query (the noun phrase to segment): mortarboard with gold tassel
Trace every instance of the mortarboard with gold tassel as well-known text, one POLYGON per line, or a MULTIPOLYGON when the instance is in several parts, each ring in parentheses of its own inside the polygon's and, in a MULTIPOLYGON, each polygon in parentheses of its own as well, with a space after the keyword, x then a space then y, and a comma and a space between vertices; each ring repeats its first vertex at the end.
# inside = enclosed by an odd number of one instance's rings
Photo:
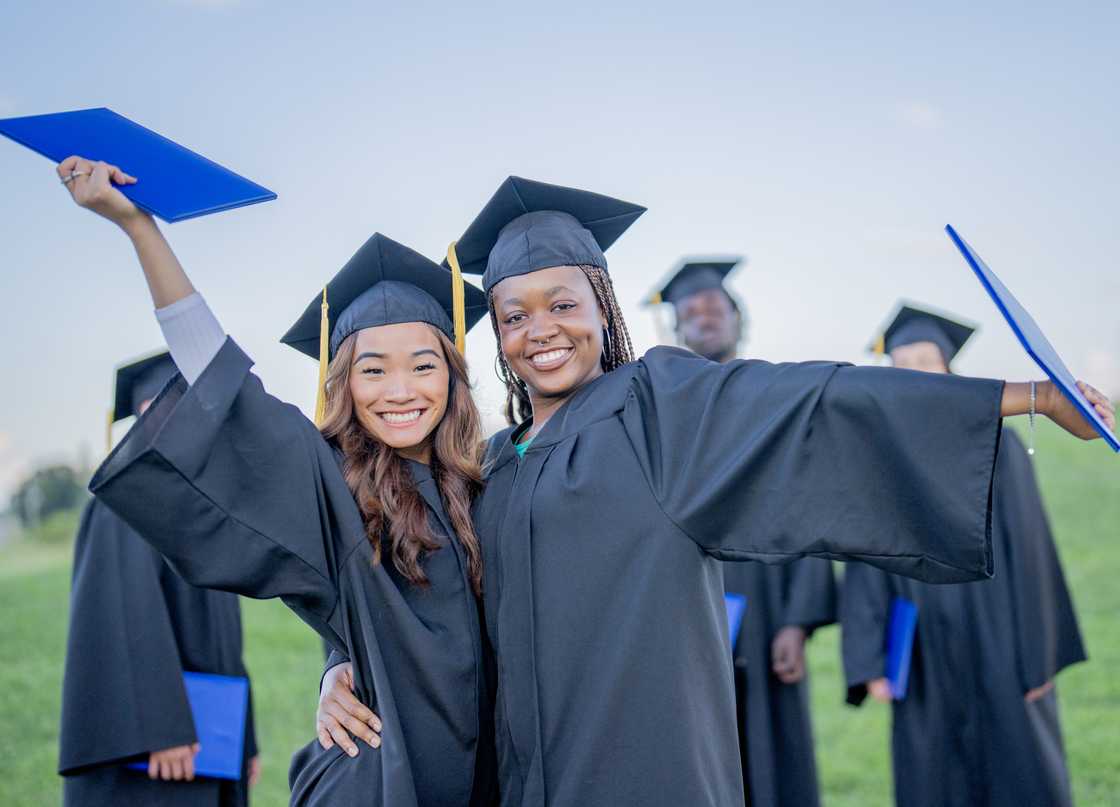
POLYGON ((410 322, 424 322, 437 328, 447 336, 461 353, 465 351, 465 333, 487 313, 486 297, 480 289, 464 282, 458 269, 453 243, 448 251, 448 259, 455 264, 449 271, 411 249, 377 232, 370 238, 311 302, 297 321, 282 338, 282 342, 319 361, 315 414, 316 424, 321 426, 326 410, 326 380, 329 363, 343 340, 363 328, 410 322))

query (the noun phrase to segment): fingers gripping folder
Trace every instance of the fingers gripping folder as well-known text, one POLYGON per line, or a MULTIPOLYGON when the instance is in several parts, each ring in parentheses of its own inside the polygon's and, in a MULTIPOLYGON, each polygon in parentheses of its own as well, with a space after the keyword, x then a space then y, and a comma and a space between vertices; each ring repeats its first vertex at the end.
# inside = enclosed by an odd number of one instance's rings
POLYGON ((946 232, 974 272, 1028 354, 1114 451, 1120 452, 1120 440, 1108 427, 1085 396, 1077 387, 1075 378, 1035 321, 1010 291, 972 248, 951 225, 946 225, 946 232))
POLYGON ((68 112, 0 119, 0 134, 58 163, 73 155, 116 165, 139 180, 135 185, 119 186, 119 190, 138 207, 170 223, 278 198, 274 192, 189 149, 106 108, 95 108, 68 112))

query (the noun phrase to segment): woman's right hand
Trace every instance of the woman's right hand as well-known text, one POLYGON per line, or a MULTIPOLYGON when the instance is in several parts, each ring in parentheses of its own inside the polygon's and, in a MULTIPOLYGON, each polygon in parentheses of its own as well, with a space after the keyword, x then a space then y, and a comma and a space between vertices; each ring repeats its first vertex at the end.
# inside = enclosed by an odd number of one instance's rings
POLYGON ((375 749, 380 747, 382 725, 378 716, 356 698, 353 693, 353 669, 351 663, 347 662, 335 666, 326 672, 323 679, 316 719, 318 740, 323 749, 330 749, 336 744, 352 757, 358 756, 358 748, 354 741, 354 737, 362 739, 375 749))
POLYGON ((144 219, 148 215, 142 211, 118 189, 116 185, 131 185, 137 182, 136 178, 123 172, 119 167, 102 162, 88 160, 79 156, 70 156, 57 166, 57 173, 78 205, 94 212, 124 228, 131 222, 144 219))

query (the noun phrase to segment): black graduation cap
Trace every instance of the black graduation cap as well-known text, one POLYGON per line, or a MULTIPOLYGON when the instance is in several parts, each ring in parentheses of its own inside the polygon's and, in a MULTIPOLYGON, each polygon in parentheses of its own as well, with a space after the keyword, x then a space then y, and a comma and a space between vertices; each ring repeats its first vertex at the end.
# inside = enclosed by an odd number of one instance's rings
POLYGON ((718 257, 691 257, 682 259, 663 282, 660 288, 649 296, 645 301, 644 305, 655 305, 661 303, 675 303, 684 298, 702 290, 718 288, 726 290, 723 284, 729 273, 746 260, 740 256, 720 256, 718 257))
MULTIPOLYGON (((410 322, 425 322, 438 328, 450 339, 455 340, 453 274, 411 249, 379 233, 374 233, 325 287, 327 309, 330 357, 346 337, 363 328, 410 322)), ((320 357, 323 295, 319 293, 308 305, 303 314, 282 338, 282 342, 313 358, 320 357)), ((485 295, 472 284, 464 283, 464 334, 488 311, 485 295)))
POLYGON ((886 328, 868 349, 879 354, 887 353, 898 347, 924 341, 933 342, 941 349, 946 365, 952 361, 977 328, 977 326, 967 325, 943 315, 907 304, 900 304, 900 309, 886 328))
POLYGON ((488 310, 485 294, 472 284, 465 283, 457 272, 451 272, 411 249, 379 233, 374 233, 308 306, 280 341, 321 362, 316 421, 320 422, 324 405, 323 388, 329 359, 347 336, 364 328, 411 322, 424 322, 440 329, 463 353, 465 334, 488 310))
POLYGON ((163 349, 118 366, 115 372, 114 401, 110 416, 110 424, 139 413, 140 404, 144 401, 154 399, 166 384, 178 371, 168 351, 163 349))
POLYGON ((114 374, 114 389, 113 402, 107 416, 105 431, 106 451, 110 450, 112 443, 112 428, 115 423, 128 417, 140 414, 139 408, 144 401, 154 399, 166 384, 179 371, 165 348, 129 361, 117 367, 114 374))
POLYGON ((595 193, 511 176, 505 180, 459 240, 452 245, 445 265, 452 266, 457 262, 463 272, 483 275, 483 287, 487 292, 503 279, 547 268, 568 265, 591 265, 607 270, 604 253, 647 208, 595 193))

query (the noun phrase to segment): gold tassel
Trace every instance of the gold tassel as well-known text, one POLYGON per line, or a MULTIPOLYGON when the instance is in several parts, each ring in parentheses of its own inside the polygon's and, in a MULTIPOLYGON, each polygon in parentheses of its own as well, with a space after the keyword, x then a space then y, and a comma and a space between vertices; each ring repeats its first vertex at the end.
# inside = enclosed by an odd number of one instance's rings
POLYGON ((112 448, 112 432, 114 421, 114 409, 110 408, 107 413, 105 436, 106 454, 110 453, 112 448))
POLYGON ((454 336, 455 346, 461 355, 465 355, 465 335, 466 331, 465 316, 465 287, 456 251, 456 242, 452 242, 448 248, 447 255, 452 275, 452 291, 454 336))
POLYGON ((319 370, 315 412, 315 426, 321 426, 325 418, 326 406, 325 387, 329 362, 329 338, 330 326, 328 313, 329 309, 327 298, 327 286, 323 290, 321 309, 319 358, 319 370))
POLYGON ((873 351, 876 355, 881 356, 885 355, 885 334, 881 334, 876 341, 873 347, 873 351))

